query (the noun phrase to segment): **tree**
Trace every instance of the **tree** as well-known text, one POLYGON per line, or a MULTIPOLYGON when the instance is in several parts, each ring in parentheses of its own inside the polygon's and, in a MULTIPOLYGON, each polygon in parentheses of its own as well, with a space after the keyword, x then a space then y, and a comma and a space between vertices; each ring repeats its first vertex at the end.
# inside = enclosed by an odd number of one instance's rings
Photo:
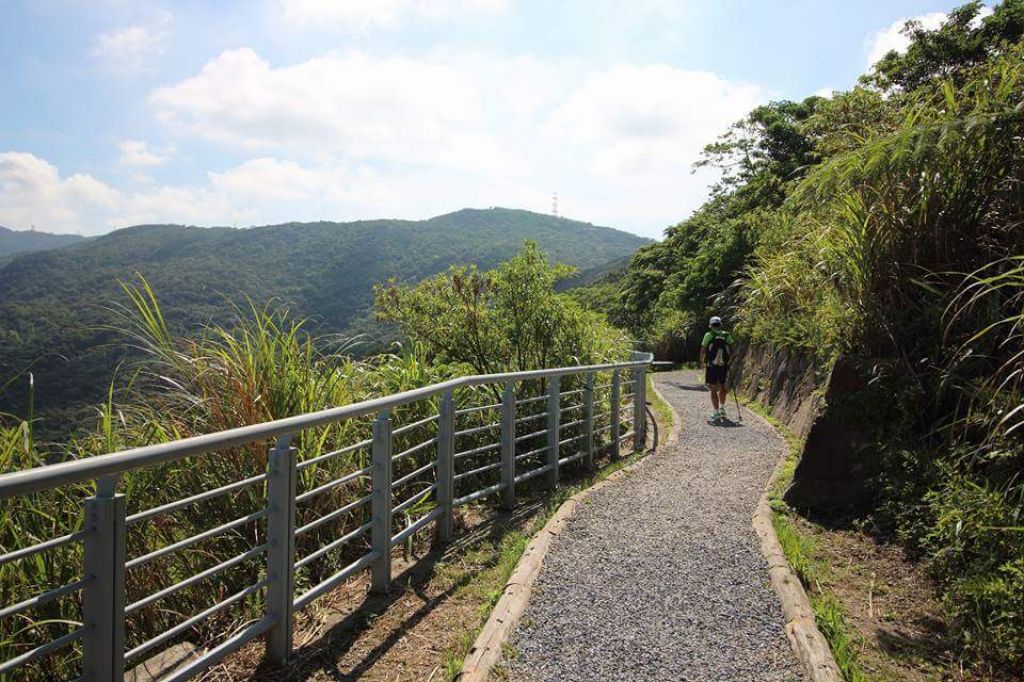
POLYGON ((872 73, 863 77, 864 81, 886 91, 900 90, 910 91, 936 78, 949 78, 960 82, 964 74, 964 67, 975 66, 1004 51, 1024 36, 1024 0, 1005 0, 995 7, 992 15, 981 18, 982 1, 974 0, 950 12, 946 22, 936 30, 927 30, 918 21, 908 21, 902 32, 912 41, 904 54, 892 51, 877 63, 872 73))
POLYGON ((518 254, 491 271, 481 272, 473 265, 452 267, 447 272, 411 286, 391 281, 374 289, 377 319, 397 324, 406 338, 426 350, 432 361, 469 364, 477 373, 530 370, 557 365, 587 364, 623 357, 627 345, 624 337, 607 323, 600 314, 586 310, 569 297, 555 293, 555 285, 575 272, 574 268, 560 264, 550 265, 536 243, 528 242, 518 254))

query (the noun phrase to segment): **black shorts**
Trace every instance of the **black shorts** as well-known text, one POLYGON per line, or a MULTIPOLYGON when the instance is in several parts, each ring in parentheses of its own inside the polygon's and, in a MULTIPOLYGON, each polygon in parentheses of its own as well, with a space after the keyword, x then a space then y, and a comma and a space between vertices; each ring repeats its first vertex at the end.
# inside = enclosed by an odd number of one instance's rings
POLYGON ((705 372, 705 383, 709 385, 726 385, 728 366, 719 366, 707 365, 705 372))

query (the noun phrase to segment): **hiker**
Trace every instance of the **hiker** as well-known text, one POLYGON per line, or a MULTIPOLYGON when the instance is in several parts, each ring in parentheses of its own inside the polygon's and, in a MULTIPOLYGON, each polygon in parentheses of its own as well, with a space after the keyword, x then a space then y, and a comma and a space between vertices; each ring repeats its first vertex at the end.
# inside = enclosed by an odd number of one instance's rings
POLYGON ((700 359, 701 363, 705 365, 705 382, 710 388, 713 411, 709 421, 716 422, 726 418, 725 404, 727 397, 727 372, 733 340, 732 335, 723 328, 721 317, 714 316, 710 318, 710 329, 704 336, 701 344, 700 359))

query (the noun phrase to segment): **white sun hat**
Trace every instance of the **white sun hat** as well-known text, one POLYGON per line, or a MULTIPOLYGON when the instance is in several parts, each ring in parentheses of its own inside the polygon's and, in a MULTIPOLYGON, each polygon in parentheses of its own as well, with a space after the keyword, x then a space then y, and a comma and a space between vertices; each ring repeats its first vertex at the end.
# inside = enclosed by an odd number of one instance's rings
POLYGON ((709 323, 711 326, 720 325, 722 322, 721 318, 718 316, 712 316, 709 323))

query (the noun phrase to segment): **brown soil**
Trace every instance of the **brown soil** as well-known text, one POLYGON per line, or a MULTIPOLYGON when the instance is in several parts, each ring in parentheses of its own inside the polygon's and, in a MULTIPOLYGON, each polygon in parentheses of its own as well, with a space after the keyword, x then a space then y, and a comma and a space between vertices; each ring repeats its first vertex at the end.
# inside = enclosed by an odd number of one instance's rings
POLYGON ((877 541, 862 531, 828 529, 796 516, 790 516, 803 535, 811 537, 815 544, 814 556, 822 564, 823 587, 836 596, 844 607, 848 625, 861 642, 859 665, 873 682, 905 681, 909 682, 999 680, 1010 679, 964 669, 954 644, 947 635, 947 623, 933 583, 920 565, 910 560, 899 547, 877 541))
POLYGON ((325 596, 297 620, 294 658, 286 671, 263 661, 263 644, 258 640, 207 673, 204 680, 333 680, 440 681, 450 679, 446 666, 451 662, 458 663, 488 614, 481 606, 491 606, 491 592, 503 586, 494 574, 500 541, 508 532, 527 530, 542 507, 539 501, 523 505, 511 514, 494 512, 481 506, 460 510, 457 538, 442 551, 422 547, 415 557, 395 557, 391 593, 381 596, 368 594, 369 580, 364 574, 325 596))

